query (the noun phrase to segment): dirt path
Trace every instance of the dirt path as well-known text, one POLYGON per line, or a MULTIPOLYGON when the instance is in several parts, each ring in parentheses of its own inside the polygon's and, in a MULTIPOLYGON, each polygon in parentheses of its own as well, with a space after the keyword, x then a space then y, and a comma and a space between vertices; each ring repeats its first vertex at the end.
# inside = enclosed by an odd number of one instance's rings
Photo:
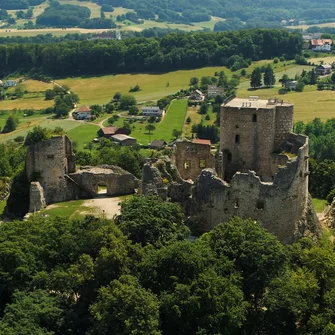
MULTIPOLYGON (((96 213, 92 213, 92 210, 90 210, 90 213, 87 213, 88 214, 96 214, 104 216, 106 218, 111 219, 116 215, 120 214, 120 203, 121 203, 123 199, 118 197, 112 197, 114 198, 101 196, 100 197, 88 200, 86 200, 83 204, 83 206, 85 206, 89 207, 93 209, 93 211, 96 210, 96 213)), ((87 212, 83 213, 81 214, 86 214, 87 212)))

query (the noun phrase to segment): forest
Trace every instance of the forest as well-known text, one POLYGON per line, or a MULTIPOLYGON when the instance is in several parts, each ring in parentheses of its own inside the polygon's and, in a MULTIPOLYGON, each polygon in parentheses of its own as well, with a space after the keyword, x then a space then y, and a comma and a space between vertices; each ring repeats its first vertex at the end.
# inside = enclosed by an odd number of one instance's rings
POLYGON ((327 237, 318 242, 305 238, 290 246, 284 246, 272 235, 254 221, 234 218, 193 241, 189 240, 190 231, 183 221, 183 216, 179 205, 163 201, 155 196, 136 196, 121 203, 121 213, 113 221, 89 216, 81 219, 51 218, 35 215, 27 220, 3 223, 0 227, 0 334, 42 334, 55 335, 78 334, 96 335, 111 334, 122 335, 235 334, 240 335, 335 334, 335 257, 334 248, 327 237))
POLYGON ((269 59, 284 55, 286 59, 293 58, 302 51, 303 42, 300 33, 291 33, 282 29, 255 29, 232 32, 213 33, 205 32, 185 34, 181 33, 172 33, 160 38, 130 38, 123 40, 107 40, 77 41, 47 44, 12 44, 0 45, 0 77, 16 72, 27 73, 41 73, 59 77, 78 75, 144 72, 166 72, 181 69, 199 68, 207 66, 222 65, 227 66, 236 70, 243 67, 252 60, 269 59))

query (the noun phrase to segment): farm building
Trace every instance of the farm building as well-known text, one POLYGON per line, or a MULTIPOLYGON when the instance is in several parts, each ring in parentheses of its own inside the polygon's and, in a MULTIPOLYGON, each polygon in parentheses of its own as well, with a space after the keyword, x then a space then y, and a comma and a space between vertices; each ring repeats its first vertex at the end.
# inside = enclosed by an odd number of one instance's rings
POLYGON ((163 140, 153 140, 149 146, 150 149, 163 149, 165 147, 167 143, 163 140))
POLYGON ((145 106, 141 108, 142 114, 144 116, 149 116, 164 117, 165 113, 165 111, 160 109, 158 106, 153 106, 151 107, 145 106))
POLYGON ((219 87, 215 85, 208 85, 208 89, 207 91, 208 97, 215 97, 219 95, 220 96, 222 96, 224 93, 224 89, 223 87, 219 87))
POLYGON ((314 51, 331 51, 332 44, 333 44, 331 39, 314 39, 310 41, 311 45, 311 49, 314 51))
POLYGON ((327 64, 324 64, 317 66, 315 70, 316 74, 321 75, 325 75, 330 74, 332 70, 331 65, 327 64))
POLYGON ((127 135, 121 134, 117 134, 112 136, 111 137, 113 141, 114 142, 122 146, 131 146, 136 145, 137 142, 136 139, 127 135))
POLYGON ((125 130, 123 128, 119 128, 114 126, 108 126, 110 127, 105 127, 100 129, 98 132, 99 137, 111 138, 114 135, 121 134, 125 134, 125 130))
POLYGON ((74 112, 73 117, 77 120, 84 120, 91 119, 91 115, 92 116, 90 108, 88 108, 88 107, 84 105, 82 106, 74 112))

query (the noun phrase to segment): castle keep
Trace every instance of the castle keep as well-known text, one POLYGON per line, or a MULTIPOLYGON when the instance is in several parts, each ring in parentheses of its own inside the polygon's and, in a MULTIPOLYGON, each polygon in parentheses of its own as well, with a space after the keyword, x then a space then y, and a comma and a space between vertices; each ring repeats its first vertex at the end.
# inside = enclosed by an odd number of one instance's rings
POLYGON ((28 152, 26 162, 26 173, 30 186, 30 203, 29 212, 37 211, 50 204, 65 201, 98 196, 98 186, 105 186, 107 190, 106 195, 111 196, 130 194, 134 193, 138 185, 137 179, 130 173, 116 166, 84 167, 76 171, 75 156, 72 149, 72 142, 66 135, 53 137, 49 140, 39 142, 31 145, 28 152))
POLYGON ((293 121, 293 105, 277 99, 260 100, 255 96, 248 99, 234 98, 225 102, 221 107, 220 123, 220 149, 214 157, 209 148, 187 141, 176 143, 173 160, 178 171, 178 177, 164 185, 160 179, 166 178, 167 170, 162 168, 162 162, 157 163, 149 162, 144 170, 155 169, 155 178, 151 180, 148 172, 144 173, 142 183, 151 185, 142 189, 155 190, 155 186, 160 185, 158 194, 162 194, 164 188, 172 200, 180 202, 193 225, 197 226, 200 232, 210 231, 219 223, 228 221, 233 215, 257 220, 284 243, 290 243, 307 234, 320 234, 320 227, 312 208, 308 192, 309 161, 308 150, 308 137, 292 133, 293 121), (200 167, 201 172, 195 177, 200 167))

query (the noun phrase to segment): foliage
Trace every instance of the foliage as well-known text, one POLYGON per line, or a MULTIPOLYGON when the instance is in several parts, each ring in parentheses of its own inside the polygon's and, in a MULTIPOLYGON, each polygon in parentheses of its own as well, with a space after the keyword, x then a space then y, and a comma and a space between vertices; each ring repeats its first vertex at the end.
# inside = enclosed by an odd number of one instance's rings
POLYGON ((145 127, 145 130, 147 130, 149 134, 150 135, 152 131, 154 131, 156 128, 154 125, 149 123, 149 125, 148 123, 145 127))
MULTIPOLYGON (((133 334, 175 335, 188 334, 280 334, 333 334, 335 314, 335 253, 331 243, 314 241, 305 238, 290 246, 283 245, 255 221, 234 218, 193 241, 189 240, 179 205, 163 201, 155 196, 136 196, 122 204, 121 213, 115 222, 90 216, 79 220, 70 220, 65 217, 52 218, 35 215, 24 221, 3 222, 0 227, 0 310, 1 314, 0 333, 15 334, 133 334)), ((106 142, 102 149, 108 147, 106 142)))
MULTIPOLYGON (((284 30, 257 29, 232 32, 221 32, 216 34, 205 32, 196 32, 188 34, 180 33, 174 33, 168 34, 161 38, 129 38, 122 40, 108 40, 78 41, 44 44, 0 44, 0 77, 16 71, 31 72, 31 69, 45 75, 65 76, 114 73, 147 72, 166 72, 178 69, 186 69, 217 65, 237 68, 246 65, 252 60, 267 59, 280 56, 284 54, 289 58, 301 53, 303 43, 300 33, 291 33, 284 30)), ((75 19, 79 17, 77 11, 75 19)), ((75 25, 75 20, 70 23, 75 25)))
POLYGON ((217 143, 219 140, 219 130, 217 126, 215 125, 208 125, 206 126, 202 124, 204 123, 200 123, 198 124, 194 124, 192 127, 192 133, 195 133, 199 139, 205 139, 209 140, 213 143, 217 143))
POLYGON ((45 26, 68 27, 72 27, 79 26, 82 20, 88 19, 90 16, 90 10, 88 7, 73 5, 69 4, 61 5, 57 2, 55 0, 52 5, 46 8, 44 12, 38 16, 36 20, 36 24, 45 26))
POLYGON ((159 330, 159 306, 157 297, 150 292, 141 287, 136 278, 129 275, 122 276, 117 280, 112 281, 109 286, 100 288, 97 302, 91 308, 91 312, 95 320, 93 328, 92 334, 110 334, 111 332, 122 335, 132 334, 145 335, 158 335, 162 333, 159 330))
POLYGON ((262 86, 262 78, 261 69, 258 67, 256 67, 252 72, 251 76, 250 85, 250 86, 254 88, 258 88, 262 86))
POLYGON ((317 118, 305 124, 302 122, 297 122, 294 127, 294 132, 309 135, 310 151, 310 155, 312 159, 310 161, 310 169, 311 173, 309 181, 309 185, 312 196, 330 200, 332 196, 331 193, 334 188, 335 190, 335 181, 333 177, 335 172, 335 119, 330 119, 324 122, 317 118))
POLYGON ((7 119, 4 127, 2 131, 2 133, 7 133, 11 132, 15 130, 19 122, 19 120, 13 116, 11 114, 7 119))
POLYGON ((137 102, 134 96, 130 95, 122 95, 120 99, 119 109, 123 110, 128 109, 132 106, 134 106, 138 103, 137 102))
POLYGON ((264 81, 264 85, 268 87, 273 86, 275 84, 276 80, 272 66, 269 64, 265 69, 263 80, 264 81))
POLYGON ((136 196, 129 200, 124 201, 121 205, 121 212, 116 221, 122 232, 134 242, 139 243, 143 245, 152 244, 156 246, 160 246, 166 244, 175 239, 183 239, 189 233, 183 222, 183 215, 181 209, 178 204, 171 203, 162 201, 158 196, 150 196, 146 197, 142 196, 136 196))

